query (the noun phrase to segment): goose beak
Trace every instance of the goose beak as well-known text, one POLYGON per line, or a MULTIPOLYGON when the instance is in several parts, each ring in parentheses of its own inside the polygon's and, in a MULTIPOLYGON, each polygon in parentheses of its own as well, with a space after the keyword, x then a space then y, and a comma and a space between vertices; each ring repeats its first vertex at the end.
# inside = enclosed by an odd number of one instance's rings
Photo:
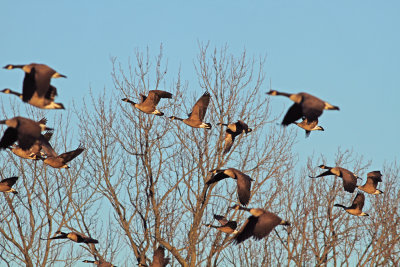
POLYGON ((53 74, 52 78, 66 78, 68 77, 64 75, 57 72, 54 74, 53 74))

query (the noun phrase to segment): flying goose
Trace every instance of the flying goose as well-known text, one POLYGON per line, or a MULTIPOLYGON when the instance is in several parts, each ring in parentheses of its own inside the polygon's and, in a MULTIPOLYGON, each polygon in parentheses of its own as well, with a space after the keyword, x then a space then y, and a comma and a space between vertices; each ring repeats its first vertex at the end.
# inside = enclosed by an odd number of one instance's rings
POLYGON ((281 219, 280 217, 273 213, 261 208, 248 208, 242 207, 238 205, 234 205, 231 209, 236 209, 248 211, 252 214, 246 221, 242 227, 239 231, 234 237, 235 243, 239 244, 249 238, 252 237, 257 240, 259 240, 267 236, 277 225, 281 225, 290 226, 290 223, 286 221, 281 219))
POLYGON ((18 194, 18 192, 13 188, 12 187, 16 182, 18 178, 19 177, 9 177, 11 178, 2 179, 4 180, 0 181, 0 192, 10 192, 16 194, 18 194))
POLYGON ((8 148, 16 155, 22 158, 26 159, 37 160, 41 159, 44 160, 43 156, 43 152, 41 152, 42 148, 42 144, 49 141, 53 134, 53 132, 49 131, 48 131, 43 135, 42 133, 40 137, 29 150, 24 150, 17 145, 14 144, 13 146, 9 147, 8 148))
POLYGON ((372 171, 367 174, 367 180, 365 184, 366 185, 358 186, 357 187, 357 188, 369 194, 374 194, 374 195, 383 193, 381 190, 377 189, 378 182, 382 182, 382 178, 381 180, 382 175, 380 171, 372 171))
POLYGON ((344 190, 348 192, 353 193, 355 189, 357 186, 357 178, 358 178, 355 174, 348 170, 340 167, 328 167, 324 165, 320 165, 319 167, 323 169, 327 169, 329 170, 315 177, 309 176, 311 178, 317 178, 329 175, 334 175, 342 178, 343 180, 343 184, 344 190))
POLYGON ((85 244, 94 243, 98 243, 98 240, 91 238, 81 233, 75 232, 66 233, 59 231, 57 231, 55 236, 48 239, 43 239, 41 240, 46 240, 65 239, 69 239, 72 241, 79 243, 87 243, 85 244))
POLYGON ((309 136, 312 130, 313 131, 317 131, 315 130, 324 131, 324 128, 318 125, 318 119, 313 121, 310 121, 306 118, 304 118, 300 123, 294 122, 294 124, 295 124, 306 131, 306 137, 310 137, 309 136))
POLYGON ((0 124, 5 124, 10 127, 8 127, 0 141, 0 149, 5 149, 13 145, 18 139, 18 145, 21 149, 26 150, 30 149, 36 141, 40 139, 41 135, 41 131, 48 130, 53 130, 45 125, 45 124, 40 121, 38 122, 22 117, 15 117, 10 119, 0 121, 0 124))
POLYGON ((229 152, 232 146, 234 141, 237 136, 243 133, 248 133, 253 131, 250 127, 249 129, 247 124, 240 120, 239 120, 235 123, 228 124, 220 123, 216 124, 218 125, 227 126, 225 138, 224 152, 223 153, 225 154, 229 152))
POLYGON ((214 219, 218 220, 221 225, 220 226, 216 226, 211 224, 207 224, 204 226, 215 228, 222 232, 230 234, 235 234, 239 231, 236 231, 237 226, 237 222, 235 221, 229 221, 223 216, 214 214, 214 219))
POLYGON ((94 264, 99 266, 97 267, 118 267, 110 263, 103 260, 94 260, 96 261, 88 260, 83 260, 84 263, 92 263, 94 264))
POLYGON ((298 120, 303 117, 307 118, 308 121, 313 121, 318 120, 318 118, 323 112, 323 110, 339 110, 339 107, 330 104, 312 95, 303 92, 295 94, 291 94, 282 92, 279 92, 275 90, 271 90, 266 94, 274 96, 279 95, 285 96, 289 98, 295 102, 289 109, 284 118, 282 122, 282 125, 286 126, 298 120))
POLYGON ((53 150, 46 147, 48 149, 46 153, 51 153, 46 155, 48 156, 42 161, 46 164, 49 165, 54 168, 68 168, 70 167, 66 164, 69 162, 80 154, 84 151, 84 147, 79 146, 78 148, 72 151, 63 153, 64 154, 58 155, 53 150))
POLYGON ((27 65, 14 65, 10 64, 5 66, 4 69, 13 69, 18 68, 22 69, 25 73, 25 77, 23 83, 23 90, 22 94, 11 90, 12 89, 7 88, 1 91, 2 92, 8 94, 12 94, 16 95, 24 101, 34 106, 44 109, 64 109, 63 103, 55 103, 54 100, 57 95, 57 90, 55 86, 50 85, 51 78, 59 78, 61 77, 66 78, 66 76, 61 74, 57 72, 53 69, 46 65, 42 64, 31 63, 27 65))
POLYGON ((157 110, 156 107, 159 102, 161 98, 172 98, 172 94, 168 92, 160 90, 150 90, 148 95, 147 98, 144 94, 140 94, 141 98, 142 98, 141 103, 135 103, 127 98, 123 98, 122 100, 131 104, 138 109, 145 113, 149 114, 153 114, 158 116, 162 116, 165 114, 164 113, 157 110))
POLYGON ((364 205, 365 197, 363 193, 359 192, 354 199, 351 206, 350 207, 346 207, 340 204, 334 204, 335 207, 340 207, 350 214, 357 216, 370 216, 366 213, 361 211, 364 205))
POLYGON ((236 169, 232 168, 227 168, 229 169, 223 169, 217 170, 219 169, 210 170, 209 172, 214 174, 212 178, 208 181, 205 183, 208 185, 229 177, 237 180, 237 191, 239 198, 239 200, 242 205, 246 205, 249 203, 250 197, 251 185, 251 181, 254 181, 249 176, 236 169))
POLYGON ((192 112, 188 114, 189 118, 185 119, 179 118, 175 116, 168 117, 171 119, 179 120, 192 127, 197 128, 202 128, 211 129, 212 127, 210 123, 204 123, 203 120, 205 116, 210 100, 210 96, 209 92, 205 92, 195 104, 193 107, 192 112))
MULTIPOLYGON (((41 151, 42 149, 42 144, 44 143, 48 143, 48 142, 51 138, 53 134, 53 132, 48 130, 45 134, 41 134, 39 139, 35 141, 34 145, 28 150, 24 150, 17 145, 15 143, 12 147, 7 147, 16 155, 22 158, 36 160, 43 159, 42 157, 43 155, 41 151)), ((44 118, 37 122, 40 124, 46 124, 48 119, 44 118)))
POLYGON ((167 266, 170 260, 170 259, 168 256, 166 259, 165 254, 165 248, 161 246, 159 246, 154 252, 153 258, 153 262, 151 263, 150 267, 163 267, 167 266))

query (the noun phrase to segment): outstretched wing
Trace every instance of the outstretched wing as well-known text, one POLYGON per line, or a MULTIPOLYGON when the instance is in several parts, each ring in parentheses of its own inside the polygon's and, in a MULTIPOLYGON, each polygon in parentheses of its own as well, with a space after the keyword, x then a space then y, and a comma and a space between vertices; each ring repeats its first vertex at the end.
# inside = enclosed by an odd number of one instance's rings
POLYGON ((302 117, 302 109, 300 104, 294 103, 289 109, 286 114, 282 122, 282 126, 286 126, 296 121, 302 117))
POLYGON ((229 176, 223 173, 223 171, 219 172, 213 176, 210 180, 205 183, 209 185, 211 185, 209 184, 215 183, 219 181, 229 177, 229 176))
POLYGON ((22 100, 25 102, 28 102, 32 97, 36 90, 35 75, 35 70, 36 69, 32 68, 30 73, 25 73, 25 77, 24 77, 22 94, 23 96, 22 100))
POLYGON ((76 157, 84 151, 84 148, 80 147, 78 149, 68 152, 62 154, 57 157, 59 157, 63 159, 64 163, 66 163, 70 161, 76 157))
POLYGON ((194 106, 190 115, 190 119, 194 120, 198 120, 203 121, 204 118, 210 101, 210 96, 209 92, 205 92, 202 97, 198 100, 194 106))
POLYGON ((236 170, 235 173, 237 180, 237 190, 239 198, 240 203, 245 206, 246 205, 249 203, 251 191, 251 178, 247 175, 241 172, 236 170))
POLYGON ((359 192, 354 199, 352 204, 351 208, 358 208, 359 210, 363 210, 362 209, 364 205, 365 198, 364 194, 359 192))
POLYGON ((18 139, 18 131, 14 128, 9 127, 9 128, 6 129, 3 136, 0 141, 0 149, 5 149, 14 144, 18 139))
POLYGON ((227 224, 228 222, 228 221, 225 216, 218 215, 214 214, 214 218, 219 221, 220 224, 223 225, 227 224))
POLYGON ((148 97, 145 99, 147 103, 148 102, 152 103, 152 105, 156 106, 159 102, 161 98, 172 98, 172 94, 168 92, 160 90, 150 90, 149 93, 148 97))
POLYGON ((235 139, 235 136, 236 136, 232 131, 228 129, 226 132, 225 138, 224 151, 223 153, 225 154, 229 152, 232 146, 235 139))
POLYGON ((252 236, 256 225, 258 221, 258 217, 252 216, 250 216, 246 221, 240 230, 239 230, 238 234, 235 235, 234 239, 236 244, 238 244, 244 241, 252 236))
POLYGON ((9 178, 3 179, 0 183, 8 185, 10 187, 12 187, 16 182, 18 178, 19 177, 11 177, 9 178))

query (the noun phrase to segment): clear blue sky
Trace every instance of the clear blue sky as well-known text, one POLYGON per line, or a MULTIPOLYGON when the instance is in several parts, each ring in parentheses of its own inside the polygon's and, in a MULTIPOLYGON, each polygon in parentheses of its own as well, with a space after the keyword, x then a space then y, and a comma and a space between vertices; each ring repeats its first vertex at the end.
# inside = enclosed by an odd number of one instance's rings
MULTIPOLYGON (((398 102, 400 98, 399 82, 400 74, 400 1, 206 1, 3 1, 0 5, 0 37, 0 65, 37 62, 47 64, 68 77, 67 79, 52 81, 59 91, 58 101, 68 105, 75 95, 87 97, 90 85, 96 93, 104 88, 112 90, 110 57, 115 56, 125 64, 136 48, 143 49, 148 45, 153 56, 157 54, 159 46, 163 42, 165 56, 169 59, 169 69, 174 71, 181 63, 183 78, 189 80, 190 88, 199 90, 194 75, 193 63, 198 51, 197 43, 210 41, 211 47, 227 44, 231 52, 238 54, 245 47, 249 55, 267 55, 266 71, 267 78, 272 80, 273 88, 288 92, 306 91, 340 107, 340 111, 326 111, 320 119, 320 124, 325 128, 325 132, 312 133, 310 138, 304 139, 304 132, 299 130, 297 149, 302 158, 313 153, 324 153, 331 161, 338 147, 349 149, 372 160, 371 169, 380 169, 385 161, 392 162, 399 159, 400 144, 399 139, 400 128, 398 102)), ((19 71, 0 70, 0 89, 7 87, 21 90, 23 73, 19 71)), ((276 96, 272 101, 277 113, 291 105, 290 100, 276 96)), ((0 95, 3 100, 12 96, 0 95)), ((266 83, 265 92, 270 88, 266 83)))

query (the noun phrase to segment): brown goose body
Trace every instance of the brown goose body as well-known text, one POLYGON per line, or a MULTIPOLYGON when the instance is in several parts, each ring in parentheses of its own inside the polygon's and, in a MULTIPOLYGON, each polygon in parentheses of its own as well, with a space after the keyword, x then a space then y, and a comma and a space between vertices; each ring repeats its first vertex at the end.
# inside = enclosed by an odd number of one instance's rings
POLYGON ((210 123, 204 123, 203 121, 210 101, 211 95, 207 92, 205 92, 195 104, 193 107, 192 111, 189 115, 189 118, 185 119, 184 119, 174 116, 168 117, 171 119, 179 120, 183 122, 187 125, 194 128, 200 128, 211 129, 212 127, 210 123))
POLYGON ((219 123, 219 125, 227 126, 226 134, 225 137, 224 154, 228 153, 230 150, 236 137, 243 133, 248 133, 253 131, 249 128, 247 124, 240 120, 239 120, 235 123, 227 124, 219 123))
POLYGON ((355 189, 357 186, 357 176, 352 172, 344 168, 338 167, 328 167, 324 165, 320 165, 319 167, 323 169, 327 169, 329 170, 315 177, 309 177, 312 178, 317 178, 329 175, 334 175, 342 178, 344 190, 348 192, 353 193, 355 189))
POLYGON ((309 136, 311 132, 311 131, 315 131, 319 130, 320 131, 324 131, 324 128, 318 125, 318 120, 310 121, 306 120, 308 119, 306 117, 304 120, 299 123, 295 122, 293 123, 295 124, 306 131, 306 137, 310 137, 309 136))
POLYGON ((10 64, 4 67, 6 69, 11 69, 20 68, 25 72, 25 76, 23 84, 23 90, 22 94, 13 91, 8 88, 0 91, 7 94, 12 94, 16 95, 20 98, 25 102, 30 104, 36 107, 44 109, 64 109, 63 104, 54 102, 55 96, 57 96, 57 90, 55 86, 50 85, 51 78, 58 78, 62 77, 66 78, 66 76, 59 73, 55 71, 55 70, 44 64, 31 63, 27 65, 14 65, 10 64))
POLYGON ((364 194, 359 192, 354 199, 351 206, 349 207, 344 206, 340 204, 334 204, 334 206, 343 208, 346 212, 352 215, 359 216, 369 216, 368 214, 362 211, 364 204, 365 198, 364 194))
POLYGON ((309 121, 314 121, 319 119, 317 118, 323 114, 323 110, 339 110, 339 107, 330 104, 310 94, 302 92, 300 93, 294 94, 279 92, 275 90, 271 90, 266 94, 274 96, 278 95, 285 96, 295 102, 289 109, 284 118, 282 122, 282 125, 286 126, 304 117, 309 121))
MULTIPOLYGON (((41 134, 39 139, 35 141, 35 142, 31 148, 27 150, 25 150, 20 147, 16 145, 12 145, 14 146, 8 148, 14 153, 14 154, 22 158, 28 159, 35 160, 43 159, 42 146, 48 143, 51 138, 54 132, 48 131, 44 134, 41 134)), ((48 119, 44 118, 37 122, 39 123, 46 124, 48 119)))
POLYGON ((378 195, 376 194, 380 194, 384 193, 380 190, 376 188, 379 182, 382 182, 382 178, 381 180, 382 175, 380 171, 372 171, 367 174, 367 180, 365 184, 361 186, 357 186, 357 188, 369 194, 378 195))
POLYGON ((51 238, 50 239, 50 240, 61 239, 68 239, 77 243, 84 243, 88 244, 93 243, 98 243, 98 240, 94 239, 83 234, 82 233, 74 232, 65 233, 60 231, 57 231, 55 236, 51 238))
POLYGON ((251 237, 257 240, 259 240, 269 235, 269 234, 276 226, 281 225, 289 226, 290 223, 282 219, 277 215, 264 209, 258 208, 247 208, 236 205, 230 208, 244 210, 249 212, 252 214, 246 221, 234 238, 237 245, 242 242, 251 237))
POLYGON ((0 124, 5 124, 10 127, 8 127, 0 141, 0 149, 5 149, 13 145, 17 141, 20 148, 24 150, 29 150, 41 136, 41 131, 48 130, 53 130, 47 127, 44 123, 38 122, 22 117, 15 117, 7 120, 0 121, 0 124))
POLYGON ((219 170, 215 169, 210 171, 210 172, 215 174, 214 175, 206 184, 211 185, 209 184, 215 183, 219 181, 229 177, 237 180, 237 192, 239 199, 239 200, 242 205, 246 205, 249 203, 251 192, 251 181, 253 181, 249 176, 238 170, 234 168, 230 168, 226 169, 221 169, 219 170))
POLYGON ((94 260, 96 261, 90 260, 85 260, 82 262, 87 263, 92 263, 94 264, 99 266, 97 267, 118 267, 110 263, 103 260, 94 260))
POLYGON ((211 224, 207 224, 204 226, 215 228, 222 232, 229 234, 236 233, 238 232, 236 230, 237 226, 237 222, 235 221, 230 221, 226 219, 226 217, 219 215, 214 214, 214 219, 218 220, 221 225, 217 226, 211 224))
POLYGON ((160 90, 150 90, 148 96, 146 97, 147 96, 141 94, 142 99, 141 103, 135 103, 127 98, 122 99, 122 100, 131 104, 136 108, 145 113, 149 114, 153 114, 158 116, 162 116, 165 114, 164 113, 157 110, 156 107, 159 102, 161 98, 172 98, 172 94, 168 92, 160 90))

